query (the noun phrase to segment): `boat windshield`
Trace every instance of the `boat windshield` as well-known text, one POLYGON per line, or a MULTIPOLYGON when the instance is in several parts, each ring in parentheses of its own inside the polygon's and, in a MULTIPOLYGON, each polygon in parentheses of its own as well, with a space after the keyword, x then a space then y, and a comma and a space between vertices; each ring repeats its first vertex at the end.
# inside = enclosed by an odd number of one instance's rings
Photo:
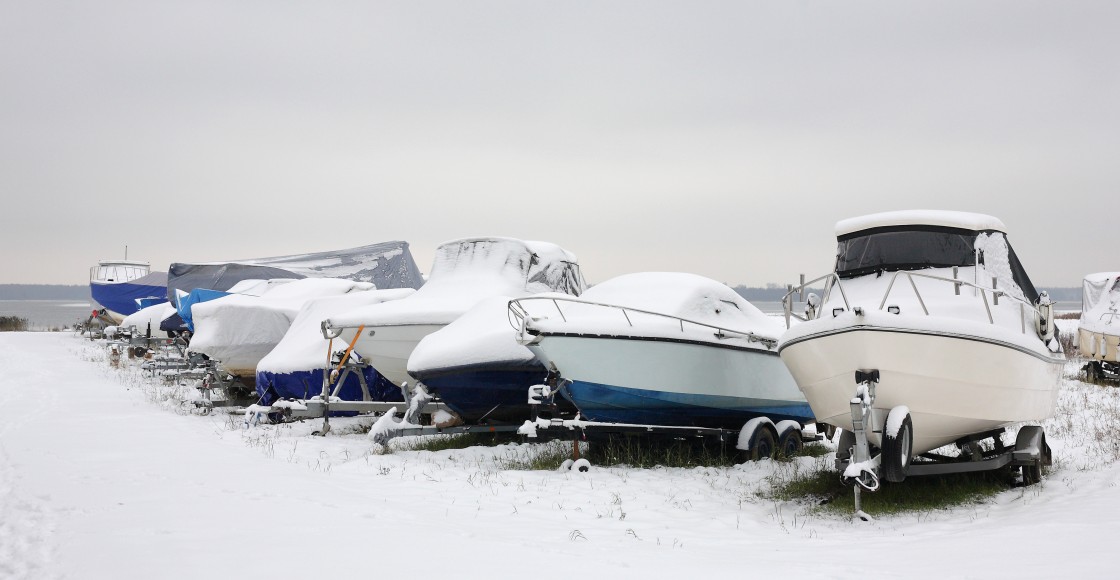
POLYGON ((843 278, 855 277, 879 271, 911 270, 937 267, 974 266, 976 260, 975 241, 977 233, 973 231, 948 228, 934 228, 924 229, 877 228, 854 233, 838 238, 836 273, 843 278))
POLYGON ((136 265, 122 264, 101 264, 91 270, 91 280, 110 282, 124 282, 131 281, 144 276, 150 272, 149 267, 136 265))

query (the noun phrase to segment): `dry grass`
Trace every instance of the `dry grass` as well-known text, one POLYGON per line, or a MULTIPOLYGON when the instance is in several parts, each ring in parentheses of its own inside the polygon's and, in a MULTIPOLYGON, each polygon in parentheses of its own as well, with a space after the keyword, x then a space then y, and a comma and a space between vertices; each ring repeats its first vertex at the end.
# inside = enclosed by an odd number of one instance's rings
POLYGON ((29 322, 27 319, 14 316, 0 316, 0 331, 25 331, 29 330, 29 322))

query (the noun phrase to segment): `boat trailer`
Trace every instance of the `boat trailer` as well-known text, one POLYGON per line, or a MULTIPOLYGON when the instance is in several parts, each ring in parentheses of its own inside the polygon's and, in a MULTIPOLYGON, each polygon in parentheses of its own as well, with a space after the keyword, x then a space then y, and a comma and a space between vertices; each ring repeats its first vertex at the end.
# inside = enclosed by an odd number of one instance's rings
POLYGON ((880 478, 897 483, 909 476, 938 475, 996 470, 1010 465, 1021 469, 1024 486, 1041 481, 1042 467, 1052 465, 1052 455, 1041 426, 1025 425, 1019 429, 1014 447, 1006 446, 1002 440, 1004 428, 969 435, 954 442, 962 453, 957 458, 928 452, 912 458, 913 428, 907 407, 898 405, 889 411, 884 425, 878 425, 873 411, 876 387, 879 381, 879 370, 872 369, 855 371, 856 392, 850 403, 853 430, 843 430, 837 445, 836 466, 843 482, 853 486, 855 510, 854 519, 871 522, 871 517, 861 509, 861 491, 876 492, 880 487, 880 478), (873 449, 867 438, 868 431, 880 434, 882 449, 873 449), (984 449, 981 443, 989 438, 993 441, 992 449, 984 449))

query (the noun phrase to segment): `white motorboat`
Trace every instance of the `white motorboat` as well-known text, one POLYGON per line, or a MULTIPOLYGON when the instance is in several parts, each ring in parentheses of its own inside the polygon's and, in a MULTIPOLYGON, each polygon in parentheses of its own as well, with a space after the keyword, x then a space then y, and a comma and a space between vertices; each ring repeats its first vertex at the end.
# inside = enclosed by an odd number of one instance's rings
POLYGON ((584 419, 601 422, 658 425, 673 425, 738 429, 754 418, 767 417, 773 421, 794 420, 801 424, 814 419, 808 405, 777 354, 776 343, 784 327, 779 319, 767 316, 726 285, 694 274, 654 272, 623 275, 593 286, 579 298, 544 295, 511 301, 510 310, 520 328, 519 340, 562 377, 561 394, 573 401, 584 419))
MULTIPOLYGON (((1003 222, 991 216, 960 212, 915 210, 882 213, 840 221, 836 227, 838 246, 835 272, 800 287, 824 283, 823 299, 811 294, 802 323, 792 325, 782 336, 777 348, 819 420, 851 432, 863 430, 868 445, 882 447, 888 481, 904 480, 912 458, 954 442, 964 445, 1011 424, 1047 419, 1054 411, 1064 357, 1054 333, 1051 304, 1045 293, 1039 296, 1007 240, 1003 222)), ((787 326, 792 315, 791 296, 786 297, 787 326)), ((840 457, 848 455, 847 444, 841 443, 840 457)), ((1041 437, 1041 429, 1033 428, 1032 437, 1041 437)), ((1032 473, 1040 472, 1036 461, 1032 473)))
POLYGON ((544 292, 557 292, 578 296, 583 291, 585 283, 574 255, 554 244, 493 237, 464 239, 447 242, 438 247, 431 272, 425 284, 412 295, 402 300, 372 305, 332 317, 324 322, 324 333, 353 345, 353 350, 385 377, 397 385, 414 382, 407 370, 409 356, 422 339, 452 322, 483 300, 495 296, 523 296, 544 292))
POLYGON ((1089 360, 1085 368, 1090 379, 1095 380, 1120 378, 1120 272, 1102 272, 1085 276, 1083 282, 1083 306, 1078 329, 1079 349, 1081 356, 1089 360))

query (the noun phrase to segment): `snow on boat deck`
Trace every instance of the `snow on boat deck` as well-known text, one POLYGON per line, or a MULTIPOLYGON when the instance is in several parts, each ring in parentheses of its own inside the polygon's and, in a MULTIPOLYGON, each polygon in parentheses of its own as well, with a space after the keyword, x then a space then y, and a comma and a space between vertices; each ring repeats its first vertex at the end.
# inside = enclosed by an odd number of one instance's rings
POLYGON ((846 518, 807 514, 807 505, 766 500, 756 495, 767 477, 793 465, 767 461, 728 468, 665 469, 594 468, 588 473, 503 470, 500 461, 527 453, 522 445, 437 452, 403 451, 377 456, 364 435, 344 433, 365 419, 332 420, 336 431, 326 438, 309 437, 318 421, 240 430, 237 417, 185 415, 138 371, 108 369, 104 347, 65 333, 0 333, 0 544, 0 578, 192 578, 352 577, 390 569, 396 574, 456 578, 678 577, 791 574, 801 577, 856 577, 876 569, 914 577, 977 577, 1102 575, 1113 563, 1111 531, 1120 509, 1120 473, 1115 442, 1086 442, 1077 429, 1090 423, 1115 420, 1120 391, 1066 380, 1057 416, 1045 426, 1058 463, 1039 487, 1009 490, 982 504, 852 525, 846 518))

